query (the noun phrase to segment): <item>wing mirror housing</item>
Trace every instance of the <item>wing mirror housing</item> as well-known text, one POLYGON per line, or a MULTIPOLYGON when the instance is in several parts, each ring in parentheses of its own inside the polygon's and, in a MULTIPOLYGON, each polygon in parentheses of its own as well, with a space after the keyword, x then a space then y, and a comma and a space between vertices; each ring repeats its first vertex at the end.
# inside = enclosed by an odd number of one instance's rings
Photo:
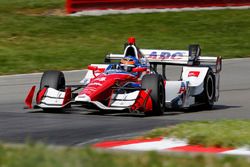
POLYGON ((147 68, 145 67, 135 67, 137 68, 133 68, 132 71, 133 72, 143 72, 147 70, 147 68))
POLYGON ((94 78, 95 76, 96 78, 99 74, 104 72, 105 70, 105 68, 100 68, 97 66, 93 66, 89 65, 88 68, 88 70, 92 70, 94 78))
POLYGON ((89 70, 95 71, 99 69, 98 68, 97 66, 93 66, 89 65, 88 67, 88 71, 89 70))
POLYGON ((88 70, 91 70, 97 72, 104 72, 105 70, 105 68, 100 68, 96 66, 89 65, 88 68, 88 70))

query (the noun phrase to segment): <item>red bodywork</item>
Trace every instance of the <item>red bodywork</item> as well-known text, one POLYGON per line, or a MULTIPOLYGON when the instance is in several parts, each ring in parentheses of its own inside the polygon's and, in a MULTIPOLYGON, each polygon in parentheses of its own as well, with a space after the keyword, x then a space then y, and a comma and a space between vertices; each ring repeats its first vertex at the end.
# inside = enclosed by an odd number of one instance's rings
POLYGON ((26 106, 30 109, 32 109, 32 104, 33 98, 35 91, 36 86, 33 86, 30 90, 25 100, 25 102, 26 106))
POLYGON ((125 83, 130 82, 138 82, 138 78, 137 77, 130 74, 118 74, 120 73, 108 74, 103 73, 92 79, 91 80, 87 87, 80 92, 79 95, 84 94, 85 94, 90 97, 91 100, 94 101, 104 101, 109 99, 112 93, 112 87, 119 87, 124 85, 125 83))
MULTIPOLYGON (((133 75, 129 73, 115 73, 109 74, 101 73, 101 74, 91 80, 87 87, 80 92, 79 95, 83 95, 84 94, 90 97, 91 101, 98 101, 109 107, 110 107, 110 103, 111 97, 114 92, 114 87, 119 88, 123 86, 125 84, 129 82, 140 83, 139 76, 140 75, 133 75)), ((152 101, 150 97, 151 90, 140 90, 139 96, 134 98, 136 98, 135 103, 131 106, 130 110, 133 111, 144 111, 142 112, 152 111, 152 101)), ((141 72, 146 71, 146 68, 142 68, 141 67, 133 69, 133 72, 141 72)), ((99 69, 97 68, 89 67, 88 69, 93 70, 93 74, 96 72, 94 71, 99 69)))

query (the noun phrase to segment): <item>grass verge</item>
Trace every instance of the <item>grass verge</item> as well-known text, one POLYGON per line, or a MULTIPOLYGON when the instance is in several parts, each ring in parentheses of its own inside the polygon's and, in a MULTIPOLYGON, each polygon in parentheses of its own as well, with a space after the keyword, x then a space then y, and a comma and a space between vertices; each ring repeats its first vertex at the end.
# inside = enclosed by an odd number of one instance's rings
POLYGON ((78 167, 122 167, 144 167, 148 166, 155 167, 184 167, 182 166, 189 167, 200 166, 211 167, 209 166, 218 167, 230 167, 237 166, 246 167, 250 165, 250 158, 244 157, 222 156, 218 157, 213 155, 176 155, 160 154, 155 152, 139 153, 132 152, 128 153, 122 152, 107 152, 97 151, 92 149, 72 148, 63 148, 49 147, 39 144, 34 145, 26 145, 22 147, 8 147, 1 145, 0 148, 0 166, 13 167, 31 167, 35 166, 40 167, 67 167, 71 166, 78 167))
POLYGON ((250 121, 244 120, 225 120, 221 121, 217 121, 195 122, 190 122, 177 125, 172 127, 166 128, 161 128, 153 130, 144 136, 150 138, 154 137, 165 136, 170 137, 183 138, 187 139, 190 144, 198 144, 208 146, 227 147, 231 147, 250 146, 250 121))
POLYGON ((137 37, 139 46, 143 48, 176 49, 186 49, 188 44, 195 43, 199 43, 203 49, 203 54, 208 55, 220 55, 224 58, 243 57, 250 57, 250 51, 249 43, 250 33, 250 10, 229 10, 207 11, 185 12, 177 12, 146 14, 118 15, 103 16, 97 17, 80 17, 60 16, 51 15, 51 11, 63 11, 64 0, 56 0, 52 1, 14 0, 8 1, 0 0, 0 60, 1 64, 0 69, 0 74, 28 73, 53 69, 65 70, 78 69, 86 66, 91 63, 99 63, 103 62, 104 55, 110 52, 117 53, 121 53, 125 41, 129 36, 133 36, 137 37))

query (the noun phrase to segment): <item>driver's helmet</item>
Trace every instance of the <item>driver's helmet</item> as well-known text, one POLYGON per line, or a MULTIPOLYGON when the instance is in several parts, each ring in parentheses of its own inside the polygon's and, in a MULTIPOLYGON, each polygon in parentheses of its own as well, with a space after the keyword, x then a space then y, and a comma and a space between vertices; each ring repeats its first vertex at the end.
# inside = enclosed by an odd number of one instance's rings
POLYGON ((121 58, 120 65, 122 70, 123 68, 123 70, 128 72, 132 72, 132 69, 136 67, 138 63, 138 60, 135 58, 131 56, 128 56, 124 57, 122 60, 121 58))

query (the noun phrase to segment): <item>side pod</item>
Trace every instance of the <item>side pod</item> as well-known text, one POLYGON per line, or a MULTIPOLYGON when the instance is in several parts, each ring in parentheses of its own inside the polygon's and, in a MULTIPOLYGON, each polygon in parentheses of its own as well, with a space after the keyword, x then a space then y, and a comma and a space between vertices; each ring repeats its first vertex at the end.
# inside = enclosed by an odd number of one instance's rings
POLYGON ((25 100, 25 103, 28 108, 31 109, 33 108, 32 105, 33 98, 36 87, 37 86, 32 86, 32 87, 29 92, 25 100))

